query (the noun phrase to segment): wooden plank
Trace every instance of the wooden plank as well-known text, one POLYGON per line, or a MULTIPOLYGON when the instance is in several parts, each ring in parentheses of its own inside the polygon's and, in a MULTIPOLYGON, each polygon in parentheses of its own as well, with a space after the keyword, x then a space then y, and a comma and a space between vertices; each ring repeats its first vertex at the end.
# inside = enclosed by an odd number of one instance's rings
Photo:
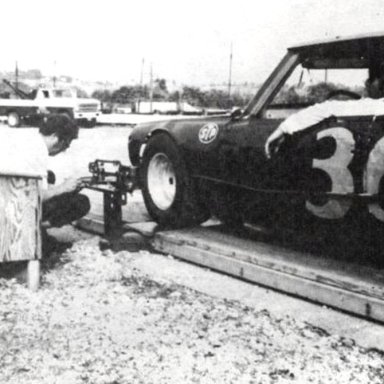
POLYGON ((151 221, 145 221, 147 222, 127 223, 124 225, 124 229, 134 231, 141 234, 143 236, 148 237, 150 238, 154 236, 158 227, 158 223, 151 221))
POLYGON ((318 258, 305 255, 252 241, 249 242, 226 234, 215 234, 211 229, 196 228, 189 230, 158 232, 152 240, 152 246, 158 251, 165 253, 253 282, 350 312, 375 320, 384 322, 384 302, 383 287, 384 275, 369 268, 363 268, 358 272, 346 264, 337 265, 330 260, 323 260, 319 263, 318 258), (346 272, 341 269, 345 266, 346 272))
MULTIPOLYGON (((76 221, 76 226, 81 229, 86 231, 100 235, 104 235, 104 223, 102 215, 91 212, 88 215, 76 221)), ((123 232, 133 230, 136 232, 141 233, 145 236, 149 237, 153 236, 156 225, 154 222, 143 222, 133 223, 123 222, 123 232)))
MULTIPOLYGON (((86 231, 97 234, 104 235, 103 201, 103 193, 94 191, 89 191, 86 191, 86 195, 90 198, 91 204, 91 212, 86 216, 76 222, 77 227, 86 231)), ((130 224, 145 225, 148 221, 148 230, 153 225, 144 204, 143 200, 135 201, 130 201, 130 196, 128 196, 128 204, 122 207, 123 225, 123 230, 128 230, 132 229, 135 230, 135 228, 129 228, 130 224)), ((148 232, 145 236, 152 236, 148 232)), ((135 231, 140 232, 140 229, 135 231)))
POLYGON ((168 242, 181 245, 186 244, 201 249, 209 250, 215 253, 237 259, 246 262, 277 270, 281 272, 296 275, 304 278, 355 291, 359 293, 365 293, 379 297, 384 297, 384 287, 382 283, 384 278, 384 272, 352 263, 347 263, 295 251, 278 246, 257 241, 239 238, 229 234, 219 232, 214 228, 204 228, 198 227, 184 230, 164 232, 162 236, 166 236, 168 242))
POLYGON ((41 259, 41 236, 40 232, 41 216, 41 180, 36 178, 0 175, 0 262, 41 259))
POLYGON ((76 227, 77 227, 88 232, 95 233, 93 234, 103 235, 104 233, 104 224, 101 216, 90 214, 87 215, 87 216, 80 219, 76 221, 76 227))

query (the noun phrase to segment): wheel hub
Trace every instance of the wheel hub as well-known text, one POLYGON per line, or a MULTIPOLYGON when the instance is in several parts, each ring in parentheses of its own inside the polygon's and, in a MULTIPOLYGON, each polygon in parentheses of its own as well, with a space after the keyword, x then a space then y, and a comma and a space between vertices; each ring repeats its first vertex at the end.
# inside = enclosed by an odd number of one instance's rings
POLYGON ((163 153, 157 153, 152 158, 149 163, 147 176, 148 190, 154 203, 159 209, 164 210, 168 209, 174 202, 176 194, 176 176, 173 165, 167 155, 163 153))

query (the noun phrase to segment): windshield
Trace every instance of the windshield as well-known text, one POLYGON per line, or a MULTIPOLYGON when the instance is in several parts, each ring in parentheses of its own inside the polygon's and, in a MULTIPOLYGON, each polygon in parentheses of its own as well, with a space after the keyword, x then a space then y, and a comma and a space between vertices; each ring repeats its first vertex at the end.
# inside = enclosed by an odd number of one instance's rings
POLYGON ((69 98, 74 97, 74 96, 71 90, 59 89, 55 89, 57 90, 52 90, 52 93, 53 97, 58 98, 69 98))
POLYGON ((343 100, 358 99, 367 96, 365 82, 369 76, 369 72, 368 68, 317 69, 311 69, 305 68, 299 63, 280 88, 279 91, 265 108, 263 112, 264 118, 279 119, 283 119, 300 110, 311 105, 329 100, 343 100))
MULTIPOLYGON (((343 96, 346 98, 349 91, 362 97, 365 96, 365 89, 364 85, 365 81, 368 77, 368 69, 308 69, 304 68, 299 64, 285 83, 271 104, 311 104, 324 101, 338 90, 346 91, 343 96)), ((339 92, 341 98, 343 92, 339 92)))
POLYGON ((255 96, 247 106, 244 113, 259 117, 266 116, 266 111, 275 110, 278 106, 290 109, 299 108, 333 99, 358 99, 362 97, 366 97, 368 93, 375 98, 380 97, 383 90, 382 83, 384 76, 384 62, 383 58, 384 46, 384 38, 365 37, 357 39, 336 40, 331 43, 322 43, 289 49, 283 59, 260 88, 255 96))

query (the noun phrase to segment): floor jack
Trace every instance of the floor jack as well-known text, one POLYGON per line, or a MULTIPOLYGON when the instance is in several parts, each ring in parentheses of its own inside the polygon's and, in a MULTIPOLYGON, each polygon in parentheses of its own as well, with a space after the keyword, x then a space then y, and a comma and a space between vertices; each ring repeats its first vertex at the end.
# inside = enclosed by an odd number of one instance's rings
POLYGON ((104 193, 103 194, 104 237, 100 242, 100 249, 116 248, 123 234, 122 207, 127 204, 127 193, 132 193, 138 186, 137 168, 135 167, 122 165, 120 161, 110 160, 100 160, 98 159, 93 162, 89 163, 89 170, 92 175, 86 182, 86 188, 104 193))

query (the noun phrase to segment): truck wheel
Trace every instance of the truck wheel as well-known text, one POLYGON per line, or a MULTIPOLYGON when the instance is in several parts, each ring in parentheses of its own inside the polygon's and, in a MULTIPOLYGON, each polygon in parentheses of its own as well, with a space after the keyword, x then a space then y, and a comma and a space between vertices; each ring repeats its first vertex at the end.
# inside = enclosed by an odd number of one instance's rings
POLYGON ((91 119, 88 123, 88 125, 86 125, 90 128, 92 128, 96 127, 97 121, 96 119, 91 119))
POLYGON ((97 122, 96 119, 91 119, 93 120, 86 120, 82 121, 79 125, 83 127, 84 128, 93 128, 95 127, 97 122))
POLYGON ((183 227, 202 223, 209 218, 209 212, 199 200, 196 185, 189 174, 184 161, 180 152, 173 140, 167 134, 158 134, 151 138, 148 143, 144 152, 141 171, 141 182, 144 201, 148 211, 152 218, 161 225, 167 227, 183 227))
POLYGON ((8 115, 8 126, 11 127, 19 127, 21 122, 21 120, 19 114, 16 112, 10 112, 8 115))
POLYGON ((60 112, 60 115, 66 116, 66 118, 70 119, 68 120, 73 120, 73 118, 69 112, 65 111, 64 112, 60 112))

